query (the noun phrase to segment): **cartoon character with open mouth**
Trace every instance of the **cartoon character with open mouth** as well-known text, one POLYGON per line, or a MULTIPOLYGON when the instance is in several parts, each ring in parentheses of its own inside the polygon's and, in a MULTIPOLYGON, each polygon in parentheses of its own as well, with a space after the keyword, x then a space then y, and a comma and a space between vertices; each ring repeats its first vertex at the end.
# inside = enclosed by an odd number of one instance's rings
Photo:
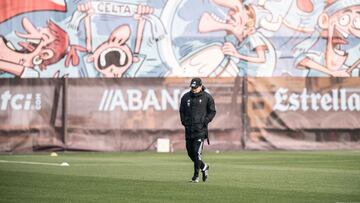
POLYGON ((360 39, 360 0, 337 0, 339 1, 329 0, 324 12, 319 16, 318 25, 319 31, 307 40, 301 43, 295 47, 296 65, 299 68, 305 68, 309 70, 306 76, 326 76, 345 77, 349 77, 350 75, 345 64, 348 57, 347 49, 344 47, 349 45, 349 37, 353 36, 360 39))
POLYGON ((134 14, 133 17, 137 22, 137 29, 134 52, 127 44, 127 43, 131 35, 131 30, 129 25, 127 24, 120 25, 112 31, 108 39, 98 46, 93 50, 91 17, 96 14, 95 12, 96 6, 99 2, 94 1, 94 5, 91 1, 78 6, 78 11, 83 14, 85 14, 84 20, 86 39, 86 48, 88 53, 87 62, 92 63, 97 71, 104 77, 116 78, 123 77, 132 65, 141 59, 138 57, 143 39, 143 34, 145 26, 145 18, 149 17, 154 11, 154 9, 148 6, 142 5, 138 5, 134 14))
POLYGON ((229 9, 226 19, 222 19, 214 14, 204 13, 201 18, 198 26, 199 32, 204 33, 220 31, 225 31, 227 34, 225 43, 221 48, 222 53, 232 60, 227 64, 235 63, 237 67, 239 76, 249 75, 250 76, 271 76, 275 68, 276 57, 274 48, 268 39, 258 32, 255 26, 256 18, 254 11, 250 5, 244 5, 240 0, 213 0, 218 5, 229 9))
POLYGON ((21 23, 26 33, 15 32, 16 36, 24 40, 18 43, 21 49, 17 49, 11 41, 7 40, 4 36, 0 36, 0 70, 14 75, 20 77, 39 77, 41 71, 46 69, 50 65, 58 62, 67 54, 67 50, 69 46, 69 38, 66 32, 51 20, 50 19, 45 27, 36 28, 27 18, 23 18, 21 23))

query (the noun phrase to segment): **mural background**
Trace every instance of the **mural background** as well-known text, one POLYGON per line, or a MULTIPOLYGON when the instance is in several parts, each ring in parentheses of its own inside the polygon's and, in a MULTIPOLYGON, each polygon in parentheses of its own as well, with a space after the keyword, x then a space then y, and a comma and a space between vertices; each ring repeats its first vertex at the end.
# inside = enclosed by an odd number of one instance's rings
POLYGON ((329 0, 325 1, 305 0, 250 0, 246 1, 204 0, 126 0, 85 1, 81 0, 53 0, 39 1, 31 0, 19 1, 1 0, 0 33, 0 78, 22 77, 45 78, 61 77, 82 78, 117 77, 222 77, 249 76, 259 77, 284 76, 310 77, 315 76, 359 76, 358 65, 360 46, 359 42, 360 32, 360 0, 329 0), (68 40, 53 38, 59 33, 49 29, 49 21, 54 23, 68 36, 68 40), (44 67, 44 61, 53 58, 53 53, 59 53, 58 57, 44 67), (59 43, 52 49, 47 49, 46 45, 59 43), (352 71, 347 70, 353 65, 352 71))

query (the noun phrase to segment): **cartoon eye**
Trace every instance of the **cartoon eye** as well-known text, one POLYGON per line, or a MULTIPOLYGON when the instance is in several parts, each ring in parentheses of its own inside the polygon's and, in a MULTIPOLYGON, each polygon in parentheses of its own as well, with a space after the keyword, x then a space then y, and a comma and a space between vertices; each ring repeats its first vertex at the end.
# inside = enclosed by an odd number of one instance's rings
POLYGON ((356 17, 353 22, 353 24, 356 29, 360 29, 360 17, 356 17))
POLYGON ((341 18, 339 20, 340 25, 345 26, 349 24, 350 20, 350 16, 348 15, 343 15, 345 16, 341 16, 341 18))

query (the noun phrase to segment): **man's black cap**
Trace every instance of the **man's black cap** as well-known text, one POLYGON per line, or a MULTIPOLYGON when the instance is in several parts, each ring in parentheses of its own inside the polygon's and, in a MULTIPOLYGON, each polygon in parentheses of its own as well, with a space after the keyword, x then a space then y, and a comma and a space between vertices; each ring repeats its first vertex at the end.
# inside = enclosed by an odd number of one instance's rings
POLYGON ((202 85, 202 82, 200 78, 194 78, 191 80, 190 87, 192 88, 196 88, 202 85))

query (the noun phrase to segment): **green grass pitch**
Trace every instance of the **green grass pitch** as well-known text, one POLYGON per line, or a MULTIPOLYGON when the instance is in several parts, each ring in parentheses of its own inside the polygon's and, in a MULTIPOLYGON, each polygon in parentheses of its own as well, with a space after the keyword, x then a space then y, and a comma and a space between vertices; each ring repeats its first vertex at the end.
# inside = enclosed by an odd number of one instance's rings
POLYGON ((316 151, 293 152, 277 151, 279 152, 223 152, 219 153, 205 152, 204 158, 210 165, 210 174, 208 182, 192 183, 188 182, 192 175, 192 164, 184 152, 162 154, 151 152, 125 153, 61 153, 55 158, 43 153, 20 155, 0 155, 0 202, 208 202, 272 202, 276 203, 283 202, 295 203, 300 202, 309 203, 322 202, 326 203, 347 202, 360 202, 360 151, 316 151), (39 163, 61 163, 66 161, 70 166, 43 165, 39 163))

